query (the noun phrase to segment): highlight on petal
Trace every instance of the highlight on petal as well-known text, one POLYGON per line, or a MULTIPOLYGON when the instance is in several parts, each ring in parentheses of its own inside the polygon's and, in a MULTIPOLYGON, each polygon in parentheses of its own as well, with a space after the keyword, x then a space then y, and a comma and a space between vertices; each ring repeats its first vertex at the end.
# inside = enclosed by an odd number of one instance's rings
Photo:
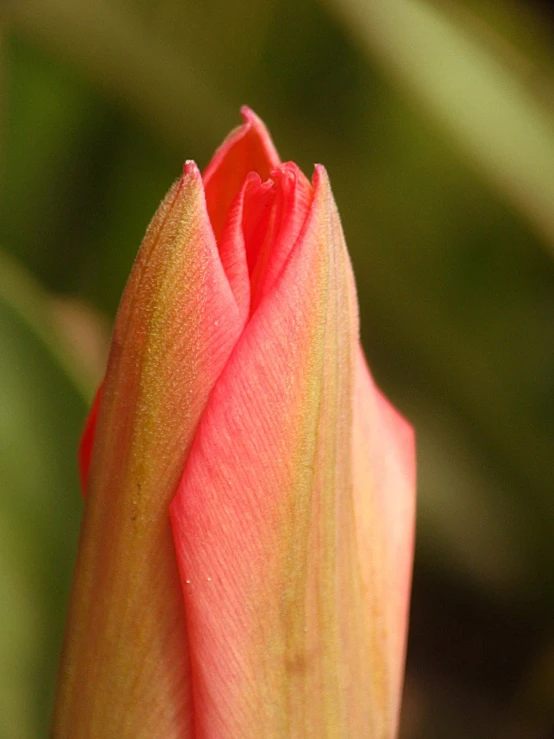
MULTIPOLYGON (((406 597, 400 591, 392 611, 367 590, 384 551, 365 537, 381 525, 377 519, 357 525, 355 518, 368 490, 358 487, 368 482, 353 463, 361 432, 353 428, 359 421, 355 407, 359 367, 356 299, 353 279, 336 210, 325 171, 319 166, 314 176, 313 204, 283 266, 264 292, 210 398, 198 428, 177 494, 171 505, 171 519, 183 590, 189 639, 195 732, 200 737, 258 736, 263 726, 263 737, 392 737, 396 718, 382 707, 389 685, 396 682, 401 668, 395 664, 400 645, 383 648, 377 639, 369 607, 383 610, 382 628, 392 628, 406 597)), ((385 488, 397 480, 388 471, 372 482, 385 508, 396 492, 385 488)), ((386 569, 381 590, 386 595, 395 591, 386 569)), ((376 514, 389 524, 389 512, 375 505, 376 514)), ((394 432, 387 416, 387 434, 394 432)), ((401 477, 403 468, 391 466, 401 477)))
POLYGON ((238 310, 221 264, 206 208, 201 177, 195 165, 187 162, 182 179, 173 187, 150 224, 125 291, 116 321, 107 371, 102 385, 96 426, 91 422, 83 449, 84 468, 89 447, 93 445, 81 538, 58 689, 53 735, 56 739, 113 736, 122 739, 182 739, 191 736, 191 721, 188 646, 181 591, 167 508, 179 482, 193 435, 210 393, 241 331, 238 310))

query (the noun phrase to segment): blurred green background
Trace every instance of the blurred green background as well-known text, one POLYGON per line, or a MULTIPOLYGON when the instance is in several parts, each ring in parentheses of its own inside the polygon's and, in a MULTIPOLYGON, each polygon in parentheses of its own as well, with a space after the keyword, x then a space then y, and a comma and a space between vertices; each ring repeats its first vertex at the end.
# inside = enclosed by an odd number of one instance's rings
POLYGON ((246 102, 266 120, 283 159, 295 159, 308 174, 317 160, 328 167, 355 268, 360 298, 363 342, 377 381, 416 426, 419 446, 418 531, 402 739, 547 738, 554 735, 554 20, 549 4, 498 0, 425 3, 412 0, 203 0, 11 0, 0 11, 0 739, 46 737, 81 509, 76 468, 76 448, 86 408, 103 365, 111 320, 146 224, 187 157, 204 166, 226 133, 239 122, 238 107, 246 102))

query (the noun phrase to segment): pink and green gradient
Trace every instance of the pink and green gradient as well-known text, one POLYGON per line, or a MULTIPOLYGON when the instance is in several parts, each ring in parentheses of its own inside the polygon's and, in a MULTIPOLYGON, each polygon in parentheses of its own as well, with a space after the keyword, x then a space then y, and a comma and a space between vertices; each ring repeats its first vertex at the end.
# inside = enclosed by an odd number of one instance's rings
POLYGON ((324 167, 317 166, 311 184, 293 163, 281 163, 264 125, 249 109, 243 109, 244 124, 229 135, 202 176, 190 162, 154 217, 135 263, 118 312, 106 374, 86 426, 80 452, 85 510, 58 689, 53 737, 134 739, 343 738, 392 739, 396 734, 402 685, 412 557, 415 490, 412 430, 375 388, 359 346, 356 290, 339 218, 324 167))

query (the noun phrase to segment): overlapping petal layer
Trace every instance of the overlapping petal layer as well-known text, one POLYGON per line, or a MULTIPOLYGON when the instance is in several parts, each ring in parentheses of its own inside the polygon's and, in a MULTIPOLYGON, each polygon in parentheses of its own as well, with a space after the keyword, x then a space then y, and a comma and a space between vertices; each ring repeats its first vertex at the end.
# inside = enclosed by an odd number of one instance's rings
MULTIPOLYGON (((280 165, 280 159, 265 125, 252 110, 245 106, 240 110, 244 123, 232 131, 218 149, 202 176, 205 201, 209 222, 204 218, 197 226, 212 233, 216 239, 219 258, 237 306, 240 326, 244 327, 250 308, 250 279, 246 257, 246 247, 243 229, 243 198, 251 178, 261 187, 261 177, 264 181, 263 190, 271 189, 274 198, 275 188, 271 181, 266 181, 272 171, 280 165)), ((86 489, 97 420, 100 392, 99 388, 87 419, 79 451, 79 463, 83 493, 86 489)), ((291 208, 297 213, 301 199, 306 197, 306 187, 311 188, 300 171, 296 167, 293 180, 303 178, 301 190, 297 196, 294 188, 288 188, 291 208)), ((165 198, 160 210, 152 221, 150 232, 156 227, 157 220, 161 223, 172 199, 172 190, 165 198)), ((179 228, 178 219, 186 214, 182 206, 174 215, 173 229, 179 228)), ((132 291, 136 276, 133 272, 126 290, 127 295, 132 291)), ((190 257, 186 244, 181 241, 184 258, 190 257)), ((290 219, 298 231, 298 215, 290 219)), ((150 238, 148 233, 144 241, 143 252, 150 238)), ((246 232, 250 234, 252 227, 246 226, 246 232)), ((286 217, 280 209, 281 221, 286 217)), ((253 207, 247 210, 252 215, 253 207)), ((185 297, 192 298, 192 292, 185 297)), ((206 237, 211 241, 210 233, 206 237)), ((194 165, 188 164, 189 170, 194 165)))
MULTIPOLYGON (((387 463, 379 461, 377 478, 366 479, 366 465, 356 466, 354 458, 358 453, 373 461, 357 402, 379 403, 364 365, 359 360, 356 301, 352 275, 337 214, 325 172, 318 167, 314 179, 314 200, 305 224, 276 282, 269 288, 244 331, 213 392, 200 424, 171 514, 184 594, 190 650, 196 737, 281 737, 393 737, 398 702, 389 685, 397 685, 401 665, 394 650, 379 638, 378 629, 404 631, 405 622, 390 622, 399 615, 398 605, 390 612, 379 594, 388 595, 390 570, 384 574, 378 569, 388 550, 379 529, 388 515, 373 498, 387 494, 392 505, 396 491, 379 487, 392 482, 387 463), (358 509, 367 505, 375 510, 357 523, 358 509)), ((402 451, 390 450, 391 465, 410 465, 410 443, 402 451)), ((374 438, 384 429, 380 405, 368 420, 374 438)), ((401 527, 410 527, 410 511, 407 505, 401 527)), ((399 599, 406 608, 407 589, 398 588, 399 599)), ((410 485, 401 468, 403 490, 410 485)))
POLYGON ((375 737, 396 737, 403 682, 413 550, 415 510, 415 450, 413 429, 391 405, 374 384, 366 365, 365 357, 360 349, 357 359, 354 417, 353 469, 354 479, 354 523, 364 598, 362 611, 372 628, 366 657, 374 692, 375 710, 375 737))
POLYGON ((272 170, 280 164, 280 159, 264 124, 252 110, 245 106, 240 110, 244 123, 230 134, 216 152, 210 163, 204 172, 203 177, 209 214, 215 236, 218 243, 226 221, 229 208, 250 172, 257 172, 263 181, 268 179, 272 170))

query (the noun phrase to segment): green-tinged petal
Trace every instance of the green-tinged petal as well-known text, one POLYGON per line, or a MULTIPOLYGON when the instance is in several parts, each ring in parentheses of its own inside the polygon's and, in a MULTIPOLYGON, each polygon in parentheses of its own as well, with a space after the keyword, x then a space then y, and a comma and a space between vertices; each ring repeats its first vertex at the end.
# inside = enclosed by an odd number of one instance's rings
POLYGON ((178 484, 195 430, 211 391, 240 333, 237 307, 222 267, 207 214, 200 172, 189 162, 180 181, 170 191, 150 226, 133 269, 116 320, 107 371, 103 383, 94 440, 83 523, 59 683, 53 735, 57 739, 71 738, 166 739, 192 737, 188 646, 181 591, 167 508, 178 484))

